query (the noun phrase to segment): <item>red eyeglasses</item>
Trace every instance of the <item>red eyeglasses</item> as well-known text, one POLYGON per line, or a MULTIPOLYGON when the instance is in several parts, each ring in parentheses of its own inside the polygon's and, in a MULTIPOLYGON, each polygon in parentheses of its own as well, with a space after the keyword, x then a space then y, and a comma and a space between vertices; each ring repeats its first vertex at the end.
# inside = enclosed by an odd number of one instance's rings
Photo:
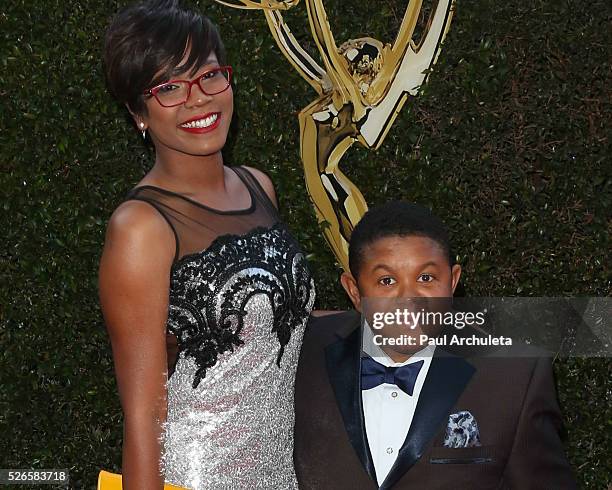
POLYGON ((144 92, 143 95, 147 95, 155 97, 159 104, 164 107, 171 107, 183 104, 188 100, 193 85, 197 84, 202 92, 207 95, 215 95, 227 90, 231 83, 232 71, 231 66, 220 66, 207 71, 192 80, 173 80, 156 86, 144 92))

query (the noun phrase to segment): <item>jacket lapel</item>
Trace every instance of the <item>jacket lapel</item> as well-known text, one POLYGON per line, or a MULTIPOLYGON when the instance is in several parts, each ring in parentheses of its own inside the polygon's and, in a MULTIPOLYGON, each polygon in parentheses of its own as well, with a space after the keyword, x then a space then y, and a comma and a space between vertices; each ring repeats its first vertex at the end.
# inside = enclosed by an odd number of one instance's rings
POLYGON ((367 440, 364 422, 360 382, 360 367, 362 343, 360 314, 356 318, 352 319, 343 332, 337 334, 339 338, 325 349, 327 371, 330 379, 349 439, 355 450, 364 468, 375 483, 376 481, 374 466, 367 440))
POLYGON ((420 394, 414 416, 407 436, 389 473, 380 488, 382 490, 390 489, 418 460, 422 455, 425 448, 446 421, 450 410, 454 405, 474 373, 475 368, 462 358, 444 352, 438 347, 432 361, 420 394))

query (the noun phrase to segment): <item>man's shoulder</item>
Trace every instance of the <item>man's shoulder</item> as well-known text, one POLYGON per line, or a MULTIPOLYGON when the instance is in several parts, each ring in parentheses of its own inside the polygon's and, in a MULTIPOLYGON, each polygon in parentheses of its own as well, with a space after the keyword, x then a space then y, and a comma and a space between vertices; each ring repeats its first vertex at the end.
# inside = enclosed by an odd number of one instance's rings
POLYGON ((538 347, 514 340, 511 344, 503 345, 487 344, 488 333, 480 331, 474 331, 467 329, 460 334, 460 338, 479 339, 483 342, 470 342, 454 344, 448 341, 449 335, 441 346, 436 348, 436 357, 440 358, 449 357, 458 357, 467 362, 475 370, 469 385, 471 394, 480 391, 487 391, 496 392, 500 389, 511 390, 518 396, 529 389, 532 378, 538 373, 547 376, 552 376, 552 362, 553 354, 538 347))
POLYGON ((311 315, 308 321, 304 337, 303 344, 312 345, 325 346, 340 338, 346 337, 360 325, 360 313, 354 310, 347 310, 319 316, 311 315))
POLYGON ((496 393, 500 390, 513 392, 515 397, 522 399, 531 386, 534 376, 552 377, 552 357, 549 352, 532 346, 520 344, 513 345, 471 354, 467 357, 462 356, 474 369, 474 375, 470 384, 473 389, 478 387, 488 393, 496 393))

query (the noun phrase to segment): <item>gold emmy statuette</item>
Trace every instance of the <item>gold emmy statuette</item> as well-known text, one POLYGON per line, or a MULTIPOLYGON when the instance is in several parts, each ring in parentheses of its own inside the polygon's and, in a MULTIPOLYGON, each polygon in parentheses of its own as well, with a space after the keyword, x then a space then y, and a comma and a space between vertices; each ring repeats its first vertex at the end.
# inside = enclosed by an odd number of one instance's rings
POLYGON ((361 191, 340 171, 339 162, 348 149, 357 141, 367 148, 376 150, 380 146, 408 96, 417 94, 419 88, 425 81, 439 53, 440 47, 448 30, 454 9, 454 0, 438 0, 433 7, 425 30, 418 45, 412 39, 422 6, 422 0, 410 0, 394 43, 386 44, 369 37, 349 40, 338 47, 334 39, 322 0, 305 0, 311 31, 323 63, 323 68, 300 46, 282 17, 282 12, 297 5, 300 0, 215 0, 219 3, 237 8, 263 10, 270 29, 280 49, 292 65, 317 93, 318 97, 299 113, 300 151, 307 188, 326 239, 344 270, 348 271, 348 241, 353 228, 367 210, 367 205, 361 191))

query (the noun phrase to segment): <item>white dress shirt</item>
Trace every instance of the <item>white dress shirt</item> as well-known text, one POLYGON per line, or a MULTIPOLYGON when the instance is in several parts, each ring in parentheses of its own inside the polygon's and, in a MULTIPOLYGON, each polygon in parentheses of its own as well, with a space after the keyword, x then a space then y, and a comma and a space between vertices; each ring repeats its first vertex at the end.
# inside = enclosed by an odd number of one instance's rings
POLYGON ((396 363, 377 345, 373 341, 373 334, 367 322, 365 322, 363 336, 363 352, 384 366, 402 366, 423 360, 423 364, 416 379, 413 395, 409 395, 393 384, 384 383, 374 388, 367 390, 362 390, 362 397, 366 432, 379 486, 382 484, 394 463, 410 428, 420 393, 430 366, 435 346, 429 345, 416 353, 403 363, 396 363))

